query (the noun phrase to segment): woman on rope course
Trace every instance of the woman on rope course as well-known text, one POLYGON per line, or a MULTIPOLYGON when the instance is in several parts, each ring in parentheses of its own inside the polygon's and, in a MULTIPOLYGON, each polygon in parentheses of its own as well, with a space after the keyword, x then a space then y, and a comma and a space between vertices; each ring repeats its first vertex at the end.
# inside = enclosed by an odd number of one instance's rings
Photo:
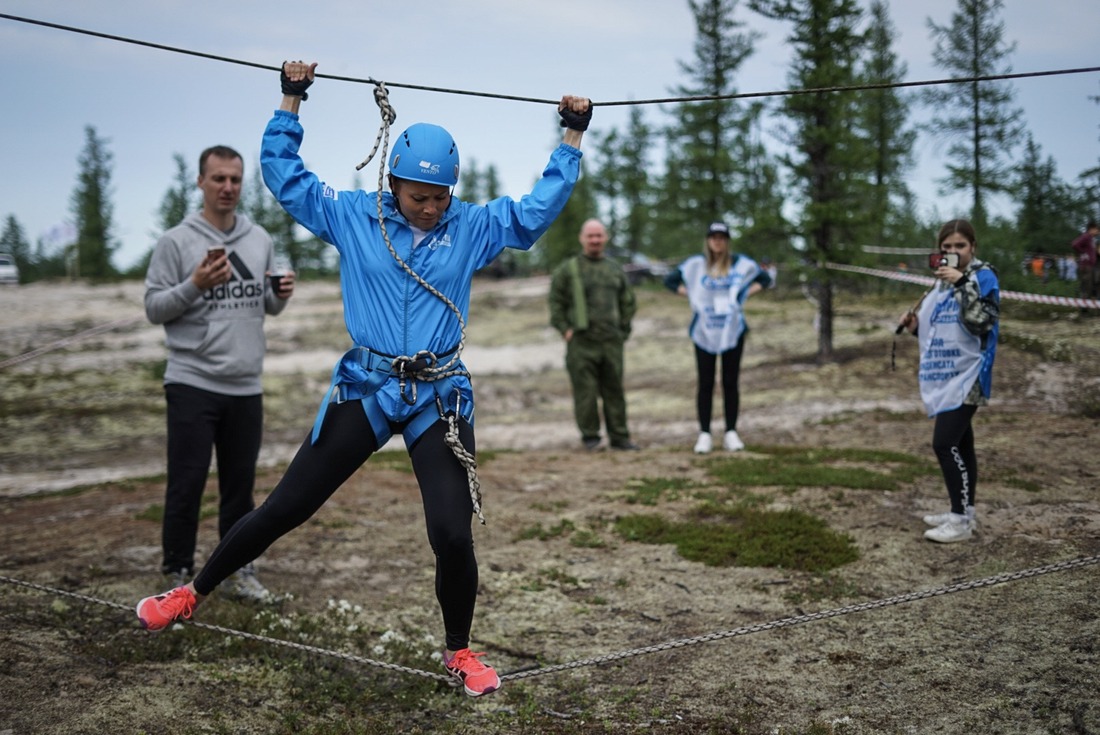
POLYGON ((918 378, 922 400, 929 416, 935 418, 932 446, 941 467, 951 505, 949 512, 923 516, 924 523, 934 527, 925 531, 924 538, 941 543, 959 542, 970 538, 976 526, 974 499, 978 475, 972 419, 978 407, 988 403, 999 328, 999 281, 993 268, 976 257, 977 242, 973 226, 967 220, 953 220, 944 224, 938 235, 938 251, 929 258, 937 283, 919 304, 901 317, 898 325, 919 337, 920 355, 918 378))
MULTIPOLYGON (((480 513, 480 493, 468 470, 474 466, 473 387, 460 359, 473 275, 508 247, 528 250, 564 208, 579 175, 582 137, 592 117, 589 99, 563 95, 558 108, 565 135, 530 194, 517 201, 504 196, 481 206, 451 196, 459 177, 459 150, 448 132, 435 124, 415 123, 398 138, 388 160, 389 192, 335 191, 306 169, 298 153, 304 134, 297 114, 318 64, 284 62, 281 77, 283 97, 263 136, 260 161, 265 182, 281 204, 301 225, 339 250, 345 323, 355 346, 340 359, 314 425, 284 475, 265 502, 241 520, 228 532, 191 584, 139 601, 136 614, 148 630, 160 630, 191 613, 221 582, 264 552, 274 541, 306 521, 376 451, 395 434, 403 434, 422 496, 428 540, 436 558, 435 587, 445 630, 444 666, 474 698, 500 688, 499 675, 468 648, 479 579, 470 516, 480 513)), ((378 100, 387 126, 393 119, 392 109, 378 100)))

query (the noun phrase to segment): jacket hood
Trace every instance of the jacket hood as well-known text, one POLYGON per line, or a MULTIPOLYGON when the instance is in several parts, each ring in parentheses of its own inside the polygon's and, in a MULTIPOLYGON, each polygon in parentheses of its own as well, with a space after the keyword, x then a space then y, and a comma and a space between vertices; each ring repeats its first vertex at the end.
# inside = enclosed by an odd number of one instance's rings
POLYGON ((218 243, 230 244, 242 238, 251 231, 254 225, 247 215, 241 212, 236 213, 233 229, 228 234, 219 230, 203 217, 201 212, 189 213, 182 223, 199 233, 204 237, 218 243))

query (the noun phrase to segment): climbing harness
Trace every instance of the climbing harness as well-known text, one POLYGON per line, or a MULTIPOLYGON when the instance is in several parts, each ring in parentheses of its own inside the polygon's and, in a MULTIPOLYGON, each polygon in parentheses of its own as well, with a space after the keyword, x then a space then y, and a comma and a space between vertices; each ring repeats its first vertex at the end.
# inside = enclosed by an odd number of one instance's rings
MULTIPOLYGON (((387 231, 383 210, 382 197, 384 189, 385 163, 388 157, 390 127, 396 119, 396 112, 389 101, 385 84, 379 81, 374 88, 374 99, 379 108, 382 121, 372 149, 366 158, 355 169, 362 170, 381 149, 378 169, 377 218, 385 245, 396 262, 416 283, 445 304, 458 320, 461 335, 459 343, 450 353, 449 359, 441 366, 440 357, 428 350, 422 350, 411 356, 395 356, 391 364, 392 374, 397 376, 401 398, 409 407, 417 403, 417 381, 430 383, 457 376, 471 378, 470 374, 459 362, 466 340, 466 323, 459 308, 442 293, 426 281, 401 258, 392 244, 387 231)), ((453 414, 448 412, 442 398, 437 393, 436 405, 441 417, 449 423, 445 441, 467 473, 470 495, 474 511, 483 526, 486 522, 482 510, 480 484, 477 475, 477 464, 475 456, 464 448, 459 440, 457 424, 460 414, 460 396, 455 389, 455 410, 453 414)))

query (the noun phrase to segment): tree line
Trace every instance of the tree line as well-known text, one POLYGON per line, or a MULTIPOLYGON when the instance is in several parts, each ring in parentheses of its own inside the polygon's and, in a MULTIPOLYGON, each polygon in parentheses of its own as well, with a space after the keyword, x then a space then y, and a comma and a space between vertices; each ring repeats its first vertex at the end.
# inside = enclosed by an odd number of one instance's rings
MULTIPOLYGON (((1002 268, 1008 283, 1025 253, 1063 253, 1086 220, 1100 215, 1100 164, 1087 167, 1072 184, 1058 177, 1054 160, 1034 141, 1009 81, 959 82, 908 93, 892 86, 904 81, 907 69, 894 52, 897 33, 884 0, 772 0, 687 0, 696 28, 691 58, 680 62, 684 80, 669 90, 675 97, 695 99, 670 106, 655 121, 636 105, 623 128, 593 130, 582 177, 564 212, 530 254, 505 253, 508 270, 547 270, 577 250, 576 234, 585 218, 601 216, 622 252, 675 260, 699 250, 706 222, 723 219, 731 228, 735 250, 801 269, 819 307, 818 359, 832 358, 832 304, 838 276, 822 267, 824 263, 875 264, 861 246, 930 244, 941 219, 968 216, 983 235, 983 257, 1002 268), (737 99, 737 75, 760 39, 746 21, 754 14, 785 23, 792 56, 787 80, 792 90, 862 89, 785 95, 774 111, 759 100, 737 99), (913 149, 920 134, 946 145, 947 158, 940 193, 965 192, 970 198, 969 212, 921 214, 907 180, 914 166, 913 149), (990 216, 990 199, 997 197, 1011 205, 1010 216, 990 216), (927 124, 912 122, 918 104, 930 112, 927 124)), ((15 256, 26 280, 67 275, 95 279, 142 275, 149 255, 126 273, 117 273, 110 259, 119 246, 112 233, 111 158, 107 142, 89 125, 70 206, 75 228, 75 241, 53 251, 40 240, 33 249, 13 214, 5 220, 0 249, 15 256)), ((992 77, 1008 73, 1015 44, 1006 39, 1001 0, 959 0, 949 19, 926 19, 934 64, 950 78, 992 77)), ((304 276, 335 273, 335 253, 296 226, 262 185, 258 167, 244 189, 242 209, 272 234, 278 251, 304 276)), ((163 232, 200 206, 194 172, 177 152, 175 177, 158 210, 163 232)), ((496 168, 467 161, 455 194, 468 201, 483 202, 500 194, 496 168)))

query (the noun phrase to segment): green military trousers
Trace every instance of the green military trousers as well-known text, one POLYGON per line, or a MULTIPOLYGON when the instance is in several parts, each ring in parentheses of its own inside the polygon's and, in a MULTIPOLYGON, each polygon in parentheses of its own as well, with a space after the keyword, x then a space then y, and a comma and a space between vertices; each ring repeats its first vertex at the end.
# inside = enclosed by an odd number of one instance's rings
POLYGON ((566 366, 572 385, 575 419, 583 439, 598 439, 600 435, 600 419, 598 400, 602 402, 608 438, 611 443, 628 441, 627 414, 623 383, 624 368, 623 343, 615 339, 595 340, 577 334, 567 343, 566 356, 566 366))

